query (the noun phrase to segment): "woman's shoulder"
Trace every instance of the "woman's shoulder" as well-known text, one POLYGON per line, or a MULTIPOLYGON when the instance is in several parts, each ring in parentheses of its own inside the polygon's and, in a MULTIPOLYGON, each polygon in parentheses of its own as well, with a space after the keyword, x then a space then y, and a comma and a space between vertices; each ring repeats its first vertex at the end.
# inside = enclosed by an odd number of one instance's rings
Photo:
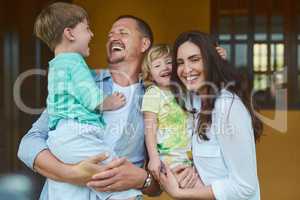
POLYGON ((239 96, 235 94, 235 93, 225 89, 221 89, 220 93, 216 100, 215 107, 216 110, 221 111, 224 113, 228 113, 229 112, 233 109, 236 111, 245 111, 246 108, 245 107, 242 101, 239 96))

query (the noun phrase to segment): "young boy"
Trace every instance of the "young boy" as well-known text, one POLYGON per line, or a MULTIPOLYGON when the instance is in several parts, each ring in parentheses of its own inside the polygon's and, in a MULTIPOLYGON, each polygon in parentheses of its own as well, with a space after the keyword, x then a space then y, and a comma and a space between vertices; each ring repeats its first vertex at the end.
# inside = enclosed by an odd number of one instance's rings
MULTIPOLYGON (((116 156, 110 147, 105 141, 104 134, 105 123, 101 114, 102 111, 115 110, 123 106, 126 100, 123 94, 115 93, 110 96, 105 97, 102 91, 97 87, 86 63, 84 57, 89 56, 89 43, 93 35, 89 27, 88 20, 88 16, 85 10, 77 5, 59 2, 51 5, 43 10, 36 19, 34 30, 36 36, 46 43, 54 53, 55 57, 49 62, 48 87, 47 108, 49 116, 49 136, 47 142, 49 149, 57 158, 66 163, 73 164, 81 161, 91 156, 98 154, 102 152, 106 152, 110 155, 108 161, 116 156)), ((86 187, 82 187, 60 182, 48 180, 48 200, 69 199, 91 199, 90 189, 86 187)), ((136 190, 128 190, 128 191, 109 193, 103 193, 92 191, 101 199, 132 199, 142 193, 136 190)))

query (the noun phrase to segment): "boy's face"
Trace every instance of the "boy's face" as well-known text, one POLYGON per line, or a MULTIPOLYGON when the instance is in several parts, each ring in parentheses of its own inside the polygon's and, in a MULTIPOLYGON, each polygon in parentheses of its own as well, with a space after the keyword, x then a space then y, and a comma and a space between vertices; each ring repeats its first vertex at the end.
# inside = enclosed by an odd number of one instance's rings
POLYGON ((170 56, 166 55, 164 56, 163 56, 154 60, 151 64, 150 69, 151 76, 153 80, 158 86, 163 87, 168 87, 170 84, 170 80, 172 68, 172 59, 170 56))
POLYGON ((75 51, 79 53, 84 57, 90 56, 89 55, 89 43, 93 35, 92 31, 91 31, 87 20, 85 18, 85 20, 76 25, 72 30, 72 35, 74 36, 73 45, 75 51))

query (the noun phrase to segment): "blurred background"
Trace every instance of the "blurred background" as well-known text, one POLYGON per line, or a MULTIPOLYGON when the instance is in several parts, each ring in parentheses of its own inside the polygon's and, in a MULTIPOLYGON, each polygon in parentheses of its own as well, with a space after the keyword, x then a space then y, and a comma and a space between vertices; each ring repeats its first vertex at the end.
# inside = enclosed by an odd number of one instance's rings
MULTIPOLYGON (((91 55, 88 59, 89 65, 95 68, 104 68, 106 64, 105 44, 108 32, 115 18, 123 14, 131 14, 140 17, 149 23, 154 32, 155 43, 173 43, 177 35, 184 31, 196 29, 213 34, 219 45, 227 49, 229 61, 242 71, 245 77, 254 89, 254 97, 265 120, 264 134, 257 146, 258 170, 260 182, 262 200, 300 199, 300 175, 298 171, 300 167, 300 136, 299 132, 300 112, 300 0, 294 0, 150 0, 72 0, 64 2, 73 2, 82 6, 86 9, 90 17, 91 27, 95 35, 91 45, 91 55), (276 102, 282 104, 276 106, 276 102)), ((24 180, 22 175, 19 180, 31 188, 24 188, 33 191, 32 199, 37 199, 44 179, 28 169, 16 158, 17 150, 20 140, 39 116, 40 109, 44 107, 47 94, 47 86, 46 73, 48 60, 53 56, 46 46, 34 37, 32 32, 35 18, 42 8, 55 1, 45 0, 0 0, 0 7, 0 142, 0 194, 8 174, 24 174, 31 182, 24 180), (33 69, 38 69, 39 74, 27 76, 22 83, 20 89, 23 107, 34 108, 34 115, 16 105, 13 94, 16 79, 33 69)), ((165 194, 159 199, 168 199, 165 194)), ((14 180, 15 176, 7 180, 14 180)))

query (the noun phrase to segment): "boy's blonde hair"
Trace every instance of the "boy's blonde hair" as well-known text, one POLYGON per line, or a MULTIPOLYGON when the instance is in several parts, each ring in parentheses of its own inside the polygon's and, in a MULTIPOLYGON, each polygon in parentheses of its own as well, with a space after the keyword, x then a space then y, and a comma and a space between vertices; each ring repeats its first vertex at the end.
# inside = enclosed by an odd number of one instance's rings
POLYGON ((49 48, 53 51, 57 45, 61 42, 63 33, 65 28, 70 27, 68 28, 73 28, 79 23, 83 21, 88 18, 87 12, 81 7, 74 4, 68 3, 58 2, 52 4, 41 11, 41 12, 36 19, 34 26, 34 34, 48 45, 49 48))
POLYGON ((149 50, 144 58, 142 66, 142 75, 144 83, 145 86, 147 87, 153 84, 153 81, 150 70, 152 62, 157 59, 164 56, 172 56, 172 49, 170 45, 166 44, 157 44, 159 45, 155 45, 149 50))

